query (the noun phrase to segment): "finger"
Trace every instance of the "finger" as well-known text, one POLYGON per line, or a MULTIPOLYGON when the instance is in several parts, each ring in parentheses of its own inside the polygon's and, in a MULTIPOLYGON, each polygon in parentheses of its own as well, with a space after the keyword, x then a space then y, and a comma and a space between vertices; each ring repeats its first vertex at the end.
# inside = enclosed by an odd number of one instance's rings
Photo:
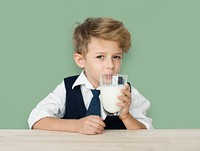
POLYGON ((124 108, 128 108, 128 110, 131 104, 131 101, 125 100, 124 101, 117 103, 117 106, 124 108))
POLYGON ((97 123, 93 122, 93 124, 92 122, 90 126, 96 131, 103 131, 104 129, 105 128, 101 125, 97 123))
POLYGON ((95 134, 99 134, 104 132, 104 127, 101 125, 93 121, 89 118, 88 117, 85 123, 82 131, 80 132, 82 133, 90 135, 95 134))
POLYGON ((104 123, 102 118, 98 116, 91 116, 91 120, 96 123, 102 125, 100 126, 105 127, 105 123, 104 123))
POLYGON ((130 86, 127 82, 125 85, 126 91, 127 89, 130 93, 131 89, 130 86))
POLYGON ((124 88, 121 90, 126 91, 130 93, 131 92, 131 88, 130 88, 129 84, 126 83, 124 88))
POLYGON ((89 130, 88 130, 90 134, 101 134, 105 131, 104 130, 98 129, 94 127, 91 126, 89 130))
POLYGON ((101 127, 103 126, 95 122, 91 122, 88 128, 88 130, 93 132, 97 134, 103 133, 104 131, 104 127, 101 127))
POLYGON ((90 125, 99 129, 104 129, 104 124, 105 126, 104 122, 97 120, 94 118, 92 118, 90 122, 90 125))
POLYGON ((132 103, 131 102, 131 98, 130 98, 127 96, 121 95, 123 96, 118 96, 118 99, 121 100, 122 100, 122 102, 132 103))
POLYGON ((125 103, 123 102, 118 102, 117 105, 119 107, 124 107, 125 105, 125 103))
POLYGON ((121 91, 123 95, 127 96, 127 97, 131 98, 131 94, 129 90, 125 89, 122 89, 121 91))
POLYGON ((89 129, 85 132, 85 134, 92 135, 96 134, 97 133, 89 129))

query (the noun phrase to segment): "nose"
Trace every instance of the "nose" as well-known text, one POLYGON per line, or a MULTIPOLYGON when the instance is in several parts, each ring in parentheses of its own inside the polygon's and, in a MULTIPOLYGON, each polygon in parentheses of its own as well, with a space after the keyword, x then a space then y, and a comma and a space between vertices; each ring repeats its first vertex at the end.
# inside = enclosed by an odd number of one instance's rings
POLYGON ((109 59, 107 59, 106 65, 107 69, 113 69, 114 67, 113 59, 111 58, 109 59))

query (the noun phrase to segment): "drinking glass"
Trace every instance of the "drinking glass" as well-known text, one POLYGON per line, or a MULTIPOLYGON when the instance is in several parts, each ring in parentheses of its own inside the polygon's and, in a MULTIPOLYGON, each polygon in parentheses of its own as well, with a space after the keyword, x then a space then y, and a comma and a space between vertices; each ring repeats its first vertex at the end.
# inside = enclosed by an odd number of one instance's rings
POLYGON ((118 107, 117 104, 117 103, 122 101, 117 98, 117 97, 121 95, 122 95, 121 90, 121 89, 125 88, 125 84, 127 83, 127 75, 119 74, 105 75, 107 74, 101 74, 100 77, 100 88, 101 92, 100 95, 102 104, 105 114, 112 116, 116 116, 119 115, 121 108, 122 107, 118 107))

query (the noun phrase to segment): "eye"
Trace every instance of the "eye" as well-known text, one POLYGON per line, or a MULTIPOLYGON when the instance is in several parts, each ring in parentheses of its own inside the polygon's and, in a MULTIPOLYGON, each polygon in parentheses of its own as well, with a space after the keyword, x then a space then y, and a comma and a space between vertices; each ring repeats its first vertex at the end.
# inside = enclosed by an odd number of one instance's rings
POLYGON ((99 55, 97 56, 95 57, 99 59, 104 59, 104 56, 103 55, 99 55))
POLYGON ((121 60, 122 57, 118 55, 113 57, 115 59, 121 60))

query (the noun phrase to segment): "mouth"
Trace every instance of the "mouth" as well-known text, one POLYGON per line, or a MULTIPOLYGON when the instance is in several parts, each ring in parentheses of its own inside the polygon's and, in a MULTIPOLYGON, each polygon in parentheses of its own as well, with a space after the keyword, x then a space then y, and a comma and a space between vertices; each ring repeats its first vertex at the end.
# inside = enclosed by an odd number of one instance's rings
POLYGON ((112 76, 116 74, 114 73, 106 73, 103 75, 108 76, 112 76))
POLYGON ((107 81, 104 83, 110 83, 112 80, 112 78, 114 74, 108 73, 110 74, 104 74, 103 79, 103 81, 107 81))

